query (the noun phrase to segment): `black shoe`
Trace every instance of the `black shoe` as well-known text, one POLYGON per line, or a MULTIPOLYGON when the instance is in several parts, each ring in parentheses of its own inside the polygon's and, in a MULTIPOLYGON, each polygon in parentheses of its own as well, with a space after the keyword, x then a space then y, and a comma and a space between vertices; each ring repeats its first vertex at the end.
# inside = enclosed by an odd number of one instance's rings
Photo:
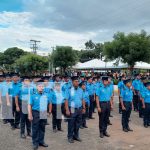
POLYGON ((111 121, 110 123, 109 121, 108 125, 112 125, 111 121))
POLYGON ((82 127, 87 128, 89 128, 85 125, 82 127))
POLYGON ((21 134, 21 136, 19 136, 23 139, 27 139, 26 138, 25 134, 21 134))
POLYGON ((109 117, 113 117, 111 114, 109 117))
POLYGON ((148 128, 148 125, 144 125, 145 128, 148 128))
POLYGON ((46 125, 50 125, 47 121, 46 125))
POLYGON ((102 133, 100 133, 100 138, 104 138, 104 134, 102 133))
POLYGON ((104 132, 104 136, 109 137, 111 136, 106 132, 104 132))
POLYGON ((36 145, 34 145, 33 148, 33 150, 38 150, 38 146, 36 145))
POLYGON ((32 137, 32 134, 30 133, 27 134, 28 137, 32 137))
POLYGON ((58 129, 58 131, 63 132, 63 130, 62 129, 58 129))
POLYGON ((9 121, 3 120, 3 124, 7 124, 8 122, 9 121))
POLYGON ((11 126, 11 129, 13 130, 17 129, 13 126, 11 126))
POLYGON ((53 129, 53 132, 56 133, 58 131, 55 129, 53 129))
POLYGON ((19 129, 20 129, 19 125, 18 125, 14 128, 19 129))
POLYGON ((129 127, 128 126, 127 130, 133 132, 133 130, 129 127))
POLYGON ((96 119, 93 117, 89 117, 89 119, 96 119))
POLYGON ((84 129, 84 127, 82 126, 80 126, 80 129, 84 129))
POLYGON ((48 147, 48 145, 44 143, 40 143, 39 146, 46 147, 48 147))
POLYGON ((75 140, 79 142, 83 142, 82 141, 78 136, 78 138, 74 137, 74 141, 75 140))
POLYGON ((124 128, 123 130, 124 132, 128 132, 128 129, 124 128))
POLYGON ((74 141, 71 137, 70 139, 68 139, 69 144, 70 143, 74 143, 74 141))

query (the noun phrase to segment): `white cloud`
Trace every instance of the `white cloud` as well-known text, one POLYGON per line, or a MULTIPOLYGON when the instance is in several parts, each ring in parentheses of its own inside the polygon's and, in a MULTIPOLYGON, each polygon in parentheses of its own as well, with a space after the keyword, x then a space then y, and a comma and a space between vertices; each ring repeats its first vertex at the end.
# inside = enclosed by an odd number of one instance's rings
POLYGON ((8 25, 8 27, 6 28, 0 28, 0 39, 1 43, 0 44, 1 50, 5 50, 6 48, 16 46, 21 47, 27 50, 29 50, 30 44, 30 39, 34 39, 42 41, 41 42, 38 48, 44 51, 50 51, 51 47, 51 46, 62 45, 67 45, 72 46, 75 48, 79 49, 84 46, 84 43, 91 38, 96 36, 96 33, 92 32, 88 32, 84 34, 80 33, 81 34, 71 32, 67 32, 54 29, 44 28, 40 27, 40 28, 32 26, 31 23, 32 17, 32 13, 28 12, 19 13, 9 12, 2 12, 4 13, 0 13, 0 24, 3 25, 8 25))

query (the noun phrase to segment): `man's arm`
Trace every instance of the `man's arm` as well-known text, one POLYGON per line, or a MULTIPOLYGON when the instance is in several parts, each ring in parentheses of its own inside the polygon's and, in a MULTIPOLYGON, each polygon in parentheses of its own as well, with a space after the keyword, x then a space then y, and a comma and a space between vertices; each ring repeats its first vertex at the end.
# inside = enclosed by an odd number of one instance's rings
POLYGON ((29 103, 28 106, 28 118, 31 122, 33 120, 32 111, 32 107, 29 103))

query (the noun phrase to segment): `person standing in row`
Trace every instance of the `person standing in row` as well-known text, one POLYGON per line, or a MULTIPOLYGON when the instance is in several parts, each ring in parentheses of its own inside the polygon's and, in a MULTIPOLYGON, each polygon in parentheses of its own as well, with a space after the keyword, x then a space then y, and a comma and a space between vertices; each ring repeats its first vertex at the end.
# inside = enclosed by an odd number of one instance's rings
POLYGON ((29 120, 32 121, 32 136, 33 150, 37 150, 39 146, 46 147, 48 147, 44 140, 45 134, 45 128, 47 121, 47 106, 49 103, 49 114, 51 114, 52 106, 50 100, 50 99, 47 93, 44 93, 44 89, 43 80, 38 80, 36 88, 37 88, 37 92, 33 94, 31 94, 30 99, 28 105, 28 112, 29 120))
POLYGON ((81 129, 85 128, 89 128, 87 126, 86 120, 88 117, 88 113, 89 115, 88 110, 89 112, 90 101, 88 92, 86 90, 86 84, 83 80, 79 85, 79 86, 83 91, 83 98, 85 102, 85 105, 86 111, 83 115, 82 113, 82 121, 80 129, 81 127, 81 129))
POLYGON ((129 120, 131 113, 131 112, 133 108, 133 92, 131 86, 132 86, 132 82, 131 79, 127 79, 123 81, 125 86, 124 87, 122 90, 120 100, 122 108, 122 127, 124 132, 133 131, 129 126, 129 120))
POLYGON ((94 105, 93 107, 94 101, 94 96, 95 92, 94 85, 92 82, 92 77, 90 76, 91 77, 87 77, 87 80, 86 89, 89 95, 90 101, 89 114, 89 119, 95 119, 93 116, 93 109, 94 105))
POLYGON ((19 78, 18 74, 14 73, 12 76, 12 82, 9 88, 8 92, 11 99, 10 102, 11 100, 12 109, 12 113, 14 117, 14 119, 10 119, 10 123, 13 131, 15 129, 20 129, 20 125, 19 127, 20 121, 20 103, 16 103, 19 101, 16 99, 16 95, 19 90, 21 87, 21 85, 18 81, 19 78))
POLYGON ((65 106, 66 114, 68 117, 68 142, 70 143, 74 143, 74 140, 81 142, 82 140, 80 138, 79 133, 79 129, 81 125, 82 119, 82 113, 85 113, 85 103, 83 99, 83 92, 81 88, 79 88, 79 80, 77 76, 73 76, 72 79, 72 86, 70 90, 65 92, 65 106))
POLYGON ((121 78, 121 82, 120 80, 118 84, 118 89, 119 103, 119 114, 123 113, 122 112, 122 110, 120 98, 121 92, 124 87, 124 83, 122 82, 126 79, 125 78, 124 76, 119 77, 121 78))
POLYGON ((140 94, 140 85, 141 83, 139 74, 137 74, 136 73, 135 78, 132 83, 133 89, 133 93, 134 93, 133 97, 134 111, 138 111, 139 110, 139 106, 140 94))
POLYGON ((142 99, 144 100, 142 100, 144 111, 144 113, 143 124, 145 128, 149 128, 147 127, 150 126, 150 122, 149 124, 150 118, 150 82, 146 82, 148 83, 145 83, 146 89, 142 92, 141 96, 142 94, 142 99))
POLYGON ((56 133, 57 131, 61 131, 61 132, 63 131, 62 128, 61 124, 62 120, 62 115, 64 111, 64 106, 65 94, 62 89, 61 87, 61 83, 57 82, 55 83, 54 84, 54 89, 52 90, 50 95, 52 104, 52 118, 53 132, 56 133))
POLYGON ((31 123, 28 118, 28 102, 31 94, 33 94, 33 88, 31 88, 30 82, 30 78, 26 76, 27 77, 23 77, 23 82, 21 87, 18 92, 16 96, 17 102, 16 102, 19 107, 20 105, 20 112, 21 120, 20 125, 21 123, 20 128, 20 137, 24 139, 26 138, 25 131, 25 126, 27 130, 27 136, 31 137, 31 123))
POLYGON ((97 107, 99 118, 99 124, 100 138, 103 138, 104 136, 109 137, 111 136, 107 133, 107 129, 108 121, 109 117, 111 108, 112 108, 110 100, 111 100, 111 96, 110 91, 111 91, 109 86, 108 85, 108 77, 102 77, 102 83, 101 87, 96 90, 96 101, 97 107))

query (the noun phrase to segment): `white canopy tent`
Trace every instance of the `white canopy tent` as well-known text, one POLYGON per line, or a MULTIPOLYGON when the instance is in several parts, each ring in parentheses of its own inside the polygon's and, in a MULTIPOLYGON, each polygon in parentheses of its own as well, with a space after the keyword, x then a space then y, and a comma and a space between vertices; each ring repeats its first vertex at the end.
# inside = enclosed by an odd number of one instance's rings
MULTIPOLYGON (((99 59, 94 59, 89 61, 88 61, 84 63, 80 63, 80 62, 76 64, 76 65, 72 68, 81 70, 84 69, 82 70, 87 69, 99 69, 103 70, 110 69, 126 69, 130 67, 126 64, 119 62, 119 64, 117 65, 115 65, 115 61, 107 62, 105 62, 99 59)), ((135 66, 133 67, 136 69, 150 69, 150 64, 142 62, 137 62, 135 66)))

